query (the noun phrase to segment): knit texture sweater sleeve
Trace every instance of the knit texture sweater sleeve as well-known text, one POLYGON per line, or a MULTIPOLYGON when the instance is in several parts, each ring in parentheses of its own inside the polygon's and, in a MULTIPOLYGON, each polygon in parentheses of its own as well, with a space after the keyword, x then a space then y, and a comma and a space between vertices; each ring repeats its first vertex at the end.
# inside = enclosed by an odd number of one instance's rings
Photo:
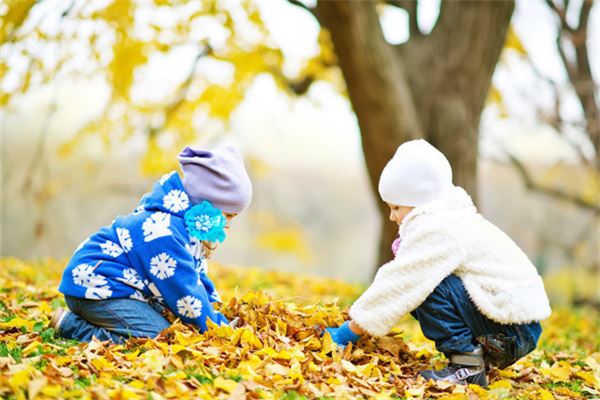
POLYGON ((149 243, 137 247, 131 256, 138 259, 132 261, 145 269, 153 284, 164 300, 169 309, 184 322, 196 324, 203 333, 207 328, 206 319, 210 318, 215 324, 228 323, 227 319, 213 308, 211 300, 195 266, 196 262, 191 254, 175 236, 164 236, 149 243))
POLYGON ((436 230, 422 224, 417 224, 402 237, 402 241, 395 258, 380 268, 370 286, 353 305, 350 310, 350 316, 362 329, 374 336, 384 336, 398 323, 402 316, 418 307, 433 291, 442 280, 453 272, 460 264, 465 256, 459 242, 449 233, 436 230))

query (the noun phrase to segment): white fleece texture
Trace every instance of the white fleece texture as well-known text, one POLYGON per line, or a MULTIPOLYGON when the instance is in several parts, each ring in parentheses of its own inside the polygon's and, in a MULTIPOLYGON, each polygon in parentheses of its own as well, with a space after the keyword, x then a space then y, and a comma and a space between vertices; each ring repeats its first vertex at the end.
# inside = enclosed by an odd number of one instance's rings
POLYGON ((400 228, 401 243, 395 258, 380 268, 371 285, 351 307, 349 316, 363 329, 373 336, 384 336, 398 323, 402 316, 418 307, 446 276, 454 274, 461 278, 470 298, 481 312, 493 321, 504 324, 519 324, 542 320, 550 316, 551 310, 541 277, 526 255, 505 233, 477 213, 469 195, 462 188, 454 187, 445 197, 412 210, 405 218, 400 228))

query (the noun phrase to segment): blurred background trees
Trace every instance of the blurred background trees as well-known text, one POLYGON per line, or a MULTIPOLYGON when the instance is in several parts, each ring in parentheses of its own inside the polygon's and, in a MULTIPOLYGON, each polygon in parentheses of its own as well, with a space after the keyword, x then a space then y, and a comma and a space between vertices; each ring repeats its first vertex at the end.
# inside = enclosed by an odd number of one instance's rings
MULTIPOLYGON (((476 181, 479 120, 491 83, 492 75, 504 44, 514 6, 513 1, 491 2, 469 1, 441 3, 437 21, 428 34, 419 28, 417 3, 410 1, 389 1, 390 5, 403 8, 409 15, 410 38, 405 42, 394 46, 385 41, 379 19, 376 2, 335 2, 319 1, 316 14, 330 32, 347 85, 350 99, 358 118, 366 162, 375 194, 381 172, 399 144, 414 138, 425 138, 444 153, 453 167, 454 183, 465 188, 476 199, 476 181)), ((387 206, 380 202, 381 215, 385 222, 382 227, 379 264, 383 264, 389 257, 389 248, 397 233, 397 227, 386 219, 389 212, 387 206)))
MULTIPOLYGON (((89 185, 88 191, 77 197, 78 207, 95 216, 102 213, 84 204, 90 197, 107 204, 106 189, 123 196, 116 209, 124 213, 151 179, 176 166, 176 154, 185 144, 214 142, 231 130, 232 117, 252 94, 258 78, 266 76, 283 96, 271 104, 304 99, 317 109, 333 98, 314 95, 324 87, 347 97, 354 112, 368 176, 364 183, 371 188, 374 208, 368 203, 356 208, 346 198, 360 196, 361 185, 349 179, 334 197, 328 181, 282 172, 278 175, 280 191, 266 191, 266 175, 277 175, 268 161, 248 151, 247 160, 257 187, 256 202, 270 207, 253 212, 246 235, 258 235, 248 246, 290 253, 306 264, 315 258, 305 231, 322 232, 313 242, 341 241, 341 221, 350 219, 371 220, 378 212, 382 226, 358 222, 350 228, 359 237, 382 235, 378 250, 369 251, 369 241, 353 247, 374 256, 373 267, 389 259, 389 245, 398 231, 387 219, 388 211, 375 194, 379 173, 399 143, 415 137, 424 137, 446 153, 454 168, 455 183, 465 187, 496 222, 518 219, 516 210, 501 214, 502 205, 480 185, 498 186, 501 173, 479 168, 482 130, 494 130, 482 122, 482 110, 498 119, 535 119, 535 127, 548 126, 563 140, 559 146, 571 147, 575 165, 538 168, 520 155, 513 139, 494 144, 498 160, 510 161, 528 188, 581 210, 563 218, 569 222, 568 234, 541 226, 534 232, 521 232, 520 245, 534 234, 537 251, 528 253, 544 269, 544 257, 534 254, 546 245, 561 249, 567 259, 583 258, 590 269, 599 267, 592 243, 597 234, 600 185, 598 179, 598 76, 593 67, 597 40, 591 43, 593 14, 598 7, 592 0, 517 2, 523 9, 537 2, 548 14, 530 18, 553 19, 557 57, 566 78, 561 79, 529 52, 511 21, 515 2, 460 1, 436 2, 393 0, 376 2, 284 0, 268 5, 250 1, 57 1, 9 0, 1 6, 0 52, 1 102, 3 116, 36 106, 40 129, 18 149, 14 143, 19 127, 11 125, 11 137, 6 137, 3 123, 3 240, 10 254, 24 252, 13 246, 22 239, 6 239, 8 226, 33 232, 18 237, 40 243, 54 227, 49 227, 49 215, 72 204, 55 200, 74 188, 89 185), (302 19, 304 27, 293 34, 302 37, 316 24, 315 49, 307 58, 291 63, 265 17, 269 7, 280 7, 279 24, 302 19), (100 88, 74 101, 95 105, 85 118, 69 113, 72 127, 57 135, 50 127, 71 106, 64 101, 60 89, 93 80, 100 88), (29 226, 5 205, 22 203, 35 208, 36 212, 21 211, 35 221, 29 226), (304 206, 289 206, 291 193, 282 181, 308 182, 299 186, 296 200, 304 206), (77 158, 78 178, 55 166, 77 158), (390 39, 389 31, 402 24, 407 35, 390 39), (45 90, 45 106, 35 105, 35 94, 45 90), (527 84, 514 77, 527 65, 527 84), (112 178, 104 183, 98 171, 111 171, 112 178), (291 207, 300 210, 283 218, 279 213, 291 207), (424 19, 425 7, 434 8, 433 18, 424 19), (328 220, 332 205, 340 215, 328 220), (138 170, 149 179, 136 181, 138 170), (345 200, 349 208, 336 206, 345 200)), ((332 262, 343 264, 358 256, 343 249, 318 265, 333 270, 332 262)), ((271 146, 254 133, 245 140, 256 148, 271 146)), ((92 217, 73 237, 96 229, 92 217)), ((317 156, 313 163, 324 177, 328 172, 317 156)), ((280 129, 274 121, 265 121, 261 129, 280 129)), ((537 214, 536 205, 531 205, 526 217, 537 214)), ((316 155, 300 147, 305 159, 316 155)), ((64 226, 83 223, 75 217, 64 226)))

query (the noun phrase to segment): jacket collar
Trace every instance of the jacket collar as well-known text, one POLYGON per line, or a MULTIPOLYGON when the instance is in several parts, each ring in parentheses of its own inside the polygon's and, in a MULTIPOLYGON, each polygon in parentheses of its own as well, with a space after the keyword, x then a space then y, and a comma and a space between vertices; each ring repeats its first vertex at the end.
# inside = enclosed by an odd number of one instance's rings
POLYGON ((413 210, 408 213, 399 227, 400 237, 405 229, 406 225, 416 218, 422 215, 429 215, 439 213, 445 213, 455 211, 461 211, 475 214, 477 211, 469 194, 462 188, 458 186, 454 186, 441 197, 435 200, 414 208, 413 210))

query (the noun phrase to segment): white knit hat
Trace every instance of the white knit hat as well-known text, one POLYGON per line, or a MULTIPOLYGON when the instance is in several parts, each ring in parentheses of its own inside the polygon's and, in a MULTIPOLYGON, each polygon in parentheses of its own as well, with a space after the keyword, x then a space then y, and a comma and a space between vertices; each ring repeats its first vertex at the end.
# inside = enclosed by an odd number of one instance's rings
POLYGON ((452 180, 452 169, 446 157, 434 147, 424 140, 420 139, 406 142, 399 146, 393 157, 387 164, 381 174, 379 184, 379 192, 381 197, 385 202, 401 206, 417 207, 437 199, 442 196, 453 187, 452 180))

